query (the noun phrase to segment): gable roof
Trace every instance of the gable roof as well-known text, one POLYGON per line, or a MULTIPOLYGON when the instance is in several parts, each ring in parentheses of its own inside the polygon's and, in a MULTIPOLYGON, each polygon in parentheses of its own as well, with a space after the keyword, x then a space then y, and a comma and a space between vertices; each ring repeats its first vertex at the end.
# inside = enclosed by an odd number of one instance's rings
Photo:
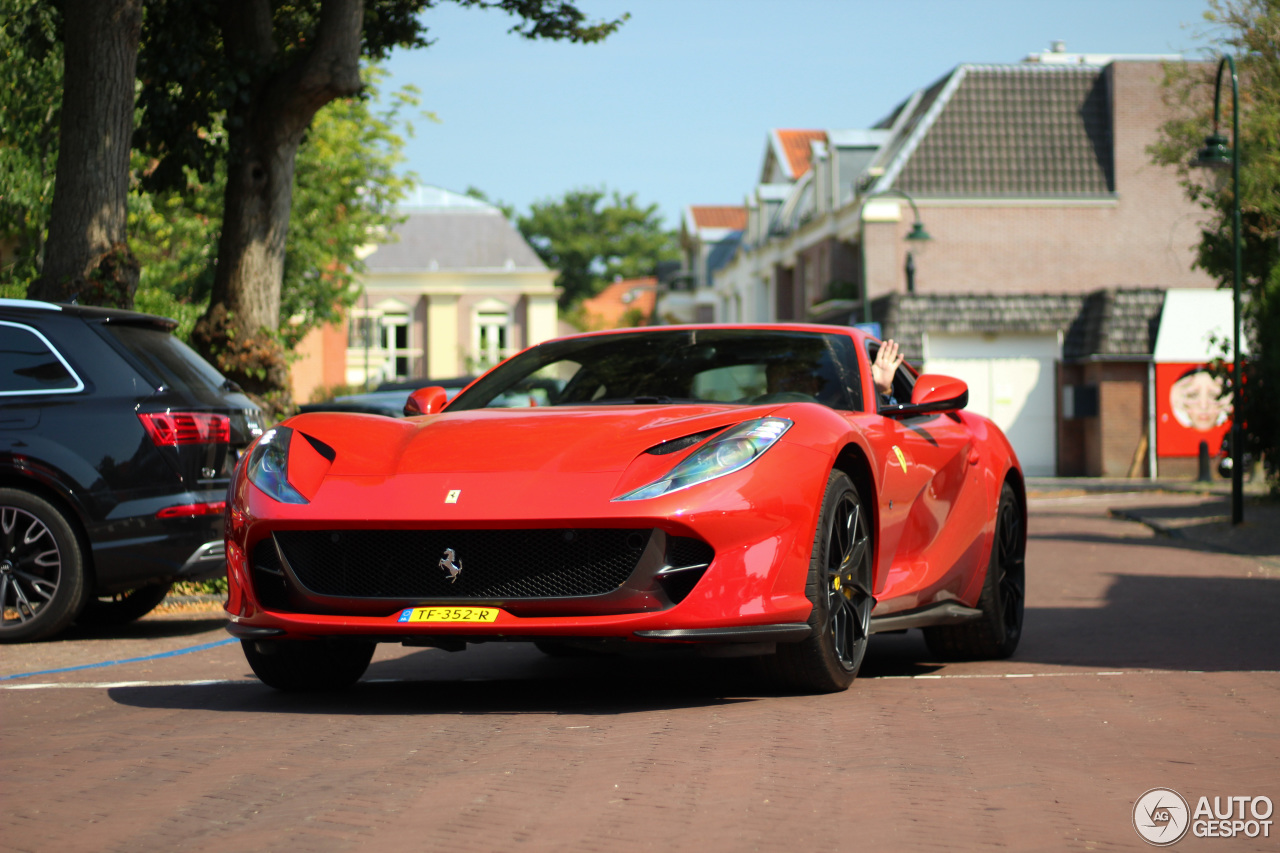
POLYGON ((811 143, 816 142, 825 142, 828 136, 824 130, 801 129, 774 129, 769 132, 765 161, 761 175, 761 183, 768 183, 771 179, 771 166, 776 165, 786 179, 793 182, 804 175, 809 170, 811 163, 811 143))
POLYGON ((417 209, 408 213, 406 220, 392 229, 393 239, 382 244, 364 260, 369 272, 475 271, 486 270, 529 271, 546 271, 547 267, 501 212, 489 206, 477 207, 466 206, 417 209))
POLYGON ((693 227, 698 229, 707 228, 737 230, 744 230, 747 225, 747 210, 745 206, 731 206, 693 205, 688 208, 693 227))
POLYGON ((1095 65, 962 65, 900 107, 878 127, 901 126, 902 132, 884 152, 885 171, 874 189, 898 188, 914 195, 934 197, 1095 197, 1112 195, 1115 185, 1112 151, 1112 126, 1106 69, 1095 65))

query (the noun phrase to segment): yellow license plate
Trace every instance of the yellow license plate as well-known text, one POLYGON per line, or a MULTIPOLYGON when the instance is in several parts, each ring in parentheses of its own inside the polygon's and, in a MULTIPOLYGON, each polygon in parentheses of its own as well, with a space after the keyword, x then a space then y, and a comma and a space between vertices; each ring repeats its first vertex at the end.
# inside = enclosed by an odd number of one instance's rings
POLYGON ((421 607, 404 609, 397 620, 403 622, 460 623, 494 623, 499 612, 499 608, 469 607, 421 607))

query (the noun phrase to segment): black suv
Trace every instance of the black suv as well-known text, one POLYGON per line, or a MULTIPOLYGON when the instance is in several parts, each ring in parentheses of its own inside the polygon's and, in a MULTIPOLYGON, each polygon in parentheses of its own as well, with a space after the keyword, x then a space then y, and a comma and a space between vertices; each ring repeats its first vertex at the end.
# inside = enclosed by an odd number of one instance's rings
POLYGON ((139 618, 157 605, 177 579, 201 580, 225 574, 223 527, 226 489, 240 452, 261 430, 261 412, 241 391, 172 334, 173 320, 134 312, 0 298, 0 610, 0 643, 46 638, 77 620, 109 625, 139 618))

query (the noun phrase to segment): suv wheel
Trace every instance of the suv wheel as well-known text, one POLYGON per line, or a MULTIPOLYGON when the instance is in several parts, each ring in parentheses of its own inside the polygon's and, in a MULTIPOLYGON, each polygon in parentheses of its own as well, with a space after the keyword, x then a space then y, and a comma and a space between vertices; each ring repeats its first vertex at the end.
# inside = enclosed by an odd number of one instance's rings
POLYGON ((0 623, 0 642, 29 641, 43 639, 60 631, 74 620, 85 603, 86 591, 84 555, 78 538, 66 517, 51 503, 31 493, 3 487, 0 491, 0 609, 4 615, 0 623))

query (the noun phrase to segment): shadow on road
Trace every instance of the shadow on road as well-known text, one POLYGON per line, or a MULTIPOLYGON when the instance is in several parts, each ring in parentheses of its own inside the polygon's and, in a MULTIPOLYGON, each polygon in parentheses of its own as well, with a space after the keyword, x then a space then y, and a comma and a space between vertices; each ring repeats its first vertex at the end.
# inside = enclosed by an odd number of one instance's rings
POLYGON ((1231 524, 1231 504, 1227 499, 1191 505, 1164 505, 1125 507, 1111 510, 1113 516, 1146 524, 1165 533, 1160 537, 1166 541, 1189 542, 1228 552, 1272 559, 1280 556, 1280 504, 1271 500, 1250 502, 1243 509, 1243 522, 1237 525, 1231 524))
POLYGON ((494 661, 493 651, 513 651, 482 647, 463 654, 473 663, 465 675, 451 671, 439 652, 422 652, 372 666, 365 678, 351 689, 335 693, 295 694, 279 692, 258 683, 173 687, 113 687, 109 693, 114 702, 136 707, 257 713, 373 715, 440 714, 521 714, 614 715, 748 702, 760 690, 746 690, 747 682, 726 669, 686 661, 660 670, 645 662, 603 657, 570 661, 538 662, 536 652, 520 672, 508 673, 509 661, 494 661))
POLYGON ((56 636, 40 642, 51 643, 91 640, 132 639, 153 639, 190 636, 222 629, 228 621, 225 617, 218 615, 207 618, 180 617, 174 618, 153 617, 120 625, 111 626, 73 625, 56 636))
MULTIPOLYGON (((733 704, 768 697, 785 701, 789 693, 770 688, 748 659, 699 659, 685 655, 548 657, 526 643, 491 643, 457 654, 428 649, 376 660, 361 683, 346 692, 334 694, 284 694, 256 683, 122 687, 109 690, 113 701, 137 707, 255 713, 389 715, 414 714, 542 714, 611 715, 733 704)), ((920 632, 874 636, 859 679, 896 678, 915 675, 1026 672, 1042 666, 1108 670, 1141 669, 1176 671, 1280 671, 1280 583, 1270 579, 1186 577, 1124 574, 1115 576, 1101 606, 1028 608, 1021 648, 1010 661, 940 665, 931 658, 920 632)))
POLYGON ((1280 611, 1280 583, 1273 579, 1181 577, 1119 574, 1108 591, 1103 608, 1036 608, 1027 610, 1024 636, 1016 660, 1040 663, 1109 668, 1145 668, 1184 671, 1227 671, 1280 670, 1280 623, 1274 615, 1280 611))
MULTIPOLYGON (((604 654, 573 658, 551 658, 525 643, 482 644, 458 655, 427 649, 387 660, 375 660, 362 681, 348 691, 332 694, 286 694, 257 683, 126 687, 111 688, 108 695, 119 704, 137 707, 258 713, 391 715, 452 713, 459 714, 557 713, 579 715, 610 715, 741 703, 765 697, 786 698, 794 694, 769 685, 749 659, 708 659, 679 654, 644 657, 604 654)), ((939 668, 891 653, 869 656, 859 678, 924 674, 939 668)), ((873 650, 882 640, 873 637, 873 650)))
POLYGON ((1129 546, 1133 545, 1158 546, 1182 550, 1214 553, 1208 546, 1190 538, 1158 533, 1131 519, 1125 519, 1129 523, 1117 529, 1124 531, 1123 535, 1098 532, 1065 532, 1037 529, 1035 521, 1039 519, 1071 518, 1066 514, 1059 515, 1041 512, 1033 519, 1028 535, 1028 542, 1070 543, 1129 546))

